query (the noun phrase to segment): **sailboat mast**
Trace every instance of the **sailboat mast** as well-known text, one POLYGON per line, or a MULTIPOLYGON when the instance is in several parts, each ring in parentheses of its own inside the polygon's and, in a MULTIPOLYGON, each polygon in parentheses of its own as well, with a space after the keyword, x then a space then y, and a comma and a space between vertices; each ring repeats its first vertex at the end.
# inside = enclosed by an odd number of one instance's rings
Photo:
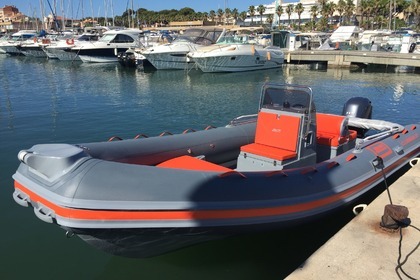
POLYGON ((94 18, 94 13, 92 0, 90 0, 91 11, 92 19, 92 24, 93 26, 94 18))
POLYGON ((113 0, 111 0, 111 4, 112 18, 112 26, 115 26, 115 22, 114 11, 113 0))

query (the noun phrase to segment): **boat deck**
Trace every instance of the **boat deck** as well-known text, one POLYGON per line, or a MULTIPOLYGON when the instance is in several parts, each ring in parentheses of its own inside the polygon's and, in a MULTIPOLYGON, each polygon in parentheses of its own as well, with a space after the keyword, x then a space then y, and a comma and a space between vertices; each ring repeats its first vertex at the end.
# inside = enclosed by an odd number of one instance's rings
MULTIPOLYGON (((285 279, 291 280, 296 279, 398 279, 395 269, 398 264, 399 253, 400 231, 383 230, 379 225, 385 205, 389 204, 388 193, 384 191, 362 212, 344 227, 285 279)), ((394 205, 402 205, 408 207, 411 225, 420 228, 420 181, 420 163, 418 163, 389 187, 391 197, 394 205)), ((411 226, 402 229, 401 264, 411 251, 416 251, 408 257, 408 261, 401 266, 404 272, 417 279, 420 275, 419 271, 420 249, 414 250, 418 245, 420 232, 411 226)), ((402 279, 408 279, 401 270, 397 270, 402 279)))

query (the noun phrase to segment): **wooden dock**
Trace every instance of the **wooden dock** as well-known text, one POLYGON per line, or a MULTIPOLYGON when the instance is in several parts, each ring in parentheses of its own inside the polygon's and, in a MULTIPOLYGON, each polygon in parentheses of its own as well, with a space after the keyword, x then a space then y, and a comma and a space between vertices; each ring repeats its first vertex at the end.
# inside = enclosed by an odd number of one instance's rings
POLYGON ((298 50, 296 51, 285 51, 285 63, 292 64, 326 63, 328 66, 337 67, 346 67, 366 65, 372 64, 389 66, 408 66, 420 68, 420 54, 412 53, 397 53, 387 52, 353 51, 331 50, 298 50))

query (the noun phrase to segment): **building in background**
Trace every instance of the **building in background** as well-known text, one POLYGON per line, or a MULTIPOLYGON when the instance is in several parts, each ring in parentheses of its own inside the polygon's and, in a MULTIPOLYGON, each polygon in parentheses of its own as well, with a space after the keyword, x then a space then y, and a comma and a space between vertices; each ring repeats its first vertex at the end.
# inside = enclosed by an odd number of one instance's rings
POLYGON ((39 23, 38 19, 32 20, 28 17, 19 11, 15 6, 11 5, 6 5, 0 9, 0 32, 12 32, 17 31, 23 29, 38 29, 39 23))

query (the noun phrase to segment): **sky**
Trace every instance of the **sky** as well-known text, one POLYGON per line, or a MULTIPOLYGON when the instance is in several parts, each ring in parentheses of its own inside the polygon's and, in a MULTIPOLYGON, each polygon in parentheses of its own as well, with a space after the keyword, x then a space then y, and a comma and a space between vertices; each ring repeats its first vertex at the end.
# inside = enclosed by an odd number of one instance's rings
MULTIPOLYGON (((247 11, 249 6, 253 5, 257 7, 261 4, 271 4, 276 0, 132 0, 48 0, 52 7, 56 2, 57 15, 61 15, 62 6, 64 6, 65 13, 67 17, 82 18, 82 6, 83 8, 83 17, 91 16, 93 11, 94 17, 100 17, 105 16, 110 17, 120 15, 128 8, 131 8, 131 2, 135 10, 142 8, 153 11, 167 10, 174 9, 179 10, 185 7, 191 8, 198 12, 208 12, 212 10, 216 11, 220 9, 224 10, 225 8, 236 9, 240 12, 247 11), (73 10, 71 7, 73 4, 73 10)), ((50 11, 47 0, 0 0, 0 8, 9 5, 13 5, 17 7, 19 11, 31 17, 41 17, 41 2, 44 2, 44 10, 48 15, 50 11)))

